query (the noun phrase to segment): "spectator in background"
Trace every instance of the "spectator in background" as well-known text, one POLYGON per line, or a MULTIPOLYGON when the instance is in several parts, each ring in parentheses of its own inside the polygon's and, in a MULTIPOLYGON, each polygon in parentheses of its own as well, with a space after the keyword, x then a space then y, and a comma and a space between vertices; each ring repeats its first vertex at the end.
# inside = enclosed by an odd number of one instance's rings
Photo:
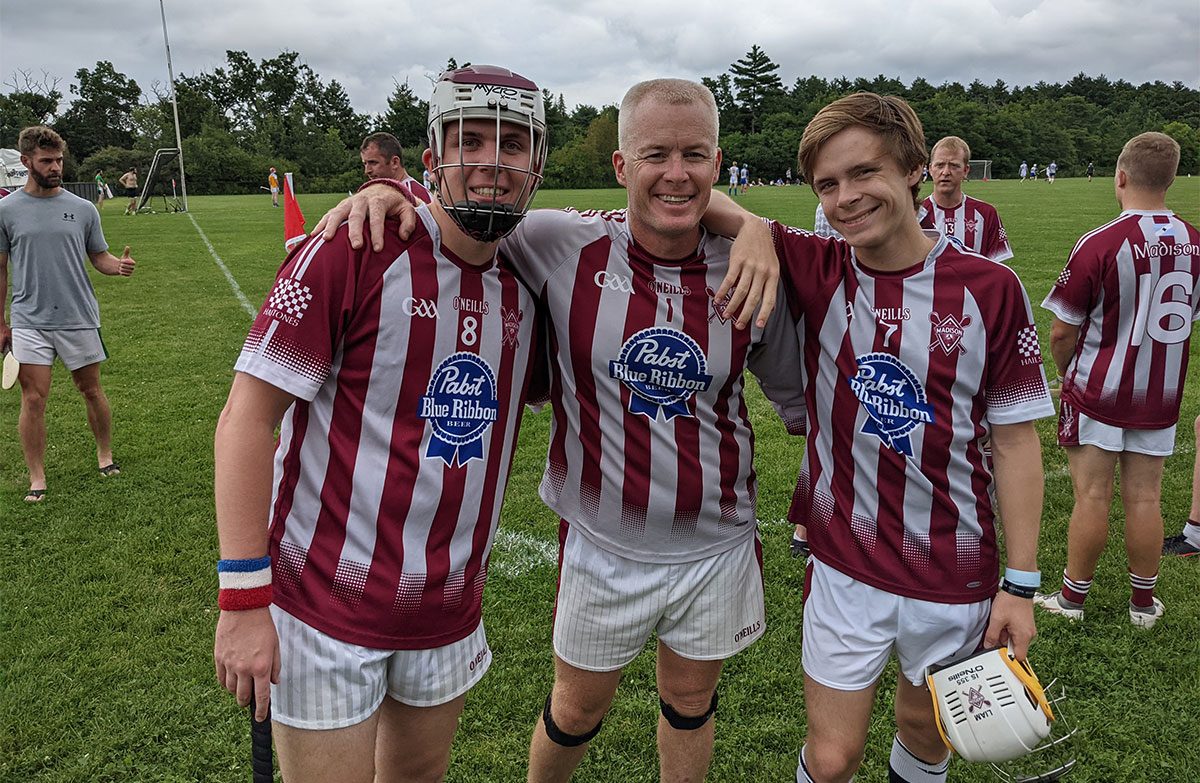
POLYGON ((269 169, 268 182, 268 186, 272 199, 273 207, 279 207, 278 194, 279 196, 279 181, 276 168, 272 166, 269 169))
POLYGON ((403 163, 403 148, 396 137, 387 132, 378 132, 367 136, 363 141, 360 148, 360 157, 363 164, 364 178, 369 179, 389 179, 403 184, 421 202, 428 203, 432 201, 428 187, 409 175, 403 163))
POLYGON ((123 189, 124 196, 130 199, 125 214, 130 215, 135 214, 136 210, 136 202, 138 195, 137 184, 138 186, 138 170, 136 166, 131 168, 118 179, 123 189))

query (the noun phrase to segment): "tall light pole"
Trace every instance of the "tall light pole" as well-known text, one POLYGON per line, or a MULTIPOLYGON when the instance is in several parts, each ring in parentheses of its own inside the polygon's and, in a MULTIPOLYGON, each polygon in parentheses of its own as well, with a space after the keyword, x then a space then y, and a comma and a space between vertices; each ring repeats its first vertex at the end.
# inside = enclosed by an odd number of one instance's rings
POLYGON ((188 211, 186 180, 184 161, 178 114, 178 110, 169 43, 165 15, 164 0, 160 0, 160 9, 162 20, 166 55, 170 87, 170 94, 173 111, 175 132, 177 142, 180 179, 184 212, 188 211))

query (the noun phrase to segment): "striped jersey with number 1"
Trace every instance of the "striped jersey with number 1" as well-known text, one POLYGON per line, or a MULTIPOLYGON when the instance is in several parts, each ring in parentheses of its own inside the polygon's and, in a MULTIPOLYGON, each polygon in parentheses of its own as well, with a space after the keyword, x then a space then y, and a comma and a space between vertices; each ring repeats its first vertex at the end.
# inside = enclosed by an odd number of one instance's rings
POLYGON ((803 432, 803 400, 795 333, 787 313, 771 319, 767 335, 757 328, 739 330, 713 297, 728 268, 729 239, 706 234, 692 256, 677 260, 657 259, 635 243, 623 212, 542 211, 531 213, 502 246, 545 304, 551 323, 553 417, 550 448, 540 493, 547 504, 601 547, 636 561, 686 563, 728 550, 754 533, 756 484, 752 459, 753 437, 744 393, 744 369, 749 365, 794 432, 803 432))

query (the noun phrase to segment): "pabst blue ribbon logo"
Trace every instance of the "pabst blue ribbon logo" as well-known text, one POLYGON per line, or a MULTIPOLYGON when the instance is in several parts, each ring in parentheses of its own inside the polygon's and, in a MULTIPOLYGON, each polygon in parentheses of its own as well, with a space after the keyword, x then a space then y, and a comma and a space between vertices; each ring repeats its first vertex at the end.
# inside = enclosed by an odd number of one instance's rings
POLYGON ((686 403, 697 391, 706 391, 714 380, 707 372, 706 359, 698 344, 688 335, 672 329, 656 327, 641 330, 628 338, 622 347, 618 359, 609 361, 610 378, 620 380, 631 392, 629 410, 656 420, 661 409, 667 421, 677 416, 692 416, 686 403))
POLYGON ((483 455, 483 433, 499 418, 495 374, 488 364, 475 354, 460 351, 448 357, 439 364, 428 383, 427 393, 420 398, 418 417, 430 421, 432 432, 425 456, 429 458, 441 458, 448 466, 465 464, 472 459, 481 459, 483 455))
POLYGON ((928 403, 924 388, 914 373, 894 356, 886 353, 871 353, 856 358, 857 372, 848 382, 869 416, 862 429, 862 433, 877 436, 888 447, 905 456, 914 456, 909 434, 920 425, 934 422, 932 405, 928 403))

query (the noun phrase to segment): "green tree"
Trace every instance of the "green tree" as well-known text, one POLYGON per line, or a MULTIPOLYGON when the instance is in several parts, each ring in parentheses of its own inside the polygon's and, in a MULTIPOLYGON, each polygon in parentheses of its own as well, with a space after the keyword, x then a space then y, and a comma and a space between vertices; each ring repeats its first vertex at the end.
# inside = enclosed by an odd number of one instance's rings
POLYGON ((395 88, 388 100, 388 109, 380 118, 377 130, 383 130, 394 134, 407 151, 411 147, 421 150, 426 145, 427 122, 429 107, 428 101, 420 99, 414 92, 406 79, 403 83, 395 82, 395 88))
POLYGON ((731 65, 732 81, 737 90, 737 99, 745 120, 743 125, 753 134, 760 126, 764 102, 770 98, 783 93, 783 85, 777 73, 779 65, 774 63, 756 43, 745 56, 731 65))
POLYGON ((134 80, 116 71, 110 61, 99 61, 93 70, 82 68, 76 71, 75 77, 78 83, 71 85, 70 92, 77 96, 56 123, 56 128, 65 138, 77 157, 84 158, 104 146, 131 147, 134 139, 133 111, 140 101, 142 91, 134 80))
POLYGON ((63 96, 57 88, 58 80, 44 73, 41 80, 33 78, 28 71, 17 71, 6 84, 12 89, 7 95, 0 95, 0 146, 15 148, 20 130, 29 126, 50 123, 63 96))

